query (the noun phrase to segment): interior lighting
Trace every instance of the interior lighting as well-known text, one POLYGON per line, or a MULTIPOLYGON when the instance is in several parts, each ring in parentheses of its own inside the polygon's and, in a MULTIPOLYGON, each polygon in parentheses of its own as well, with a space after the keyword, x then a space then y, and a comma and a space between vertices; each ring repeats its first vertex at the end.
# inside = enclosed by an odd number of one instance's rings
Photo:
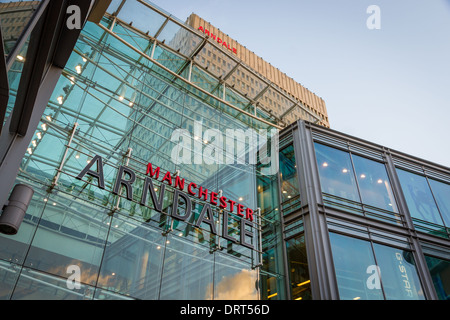
POLYGON ((380 179, 376 182, 380 184, 384 182, 382 181, 384 180, 380 179))
POLYGON ((36 135, 39 140, 42 139, 42 135, 41 132, 37 132, 36 135))
POLYGON ((307 280, 307 281, 302 282, 296 285, 299 286, 297 287, 305 285, 311 282, 309 281, 311 280, 307 280))
POLYGON ((47 130, 47 126, 44 122, 41 126, 44 132, 45 131, 47 130))
POLYGON ((123 101, 125 97, 126 90, 125 86, 122 86, 121 91, 120 89, 119 98, 117 98, 121 101, 123 101))
POLYGON ((282 193, 285 194, 288 192, 285 190, 283 190, 282 193))
POLYGON ((57 97, 57 100, 59 104, 62 104, 63 102, 64 97, 61 95, 57 97))
POLYGON ((26 60, 25 59, 24 56, 23 56, 19 54, 19 55, 16 56, 17 60, 22 61, 26 60))
POLYGON ((37 146, 36 140, 32 140, 31 142, 34 148, 35 147, 37 146))
POLYGON ((80 154, 78 151, 75 156, 76 159, 79 159, 80 158, 80 154))
POLYGON ((73 85, 75 81, 75 77, 74 76, 70 76, 72 77, 69 77, 71 85, 72 84, 73 85))
POLYGON ((81 74, 82 70, 82 68, 81 64, 78 64, 75 68, 75 69, 77 73, 77 74, 81 74))
POLYGON ((137 95, 137 93, 138 92, 134 91, 130 100, 129 105, 131 107, 133 106, 137 95))
POLYGON ((327 161, 326 163, 325 161, 322 165, 323 167, 327 167, 328 165, 327 161))
POLYGON ((239 197, 238 199, 239 201, 243 201, 243 197, 239 197))
POLYGON ((49 115, 47 115, 46 118, 50 123, 52 120, 51 116, 49 115))
POLYGON ((365 174, 361 174, 360 177, 361 178, 363 179, 367 176, 365 174))
POLYGON ((32 149, 29 147, 27 150, 27 151, 31 156, 32 152, 32 149))
POLYGON ((349 170, 345 168, 341 171, 344 173, 347 173, 348 171, 349 170))

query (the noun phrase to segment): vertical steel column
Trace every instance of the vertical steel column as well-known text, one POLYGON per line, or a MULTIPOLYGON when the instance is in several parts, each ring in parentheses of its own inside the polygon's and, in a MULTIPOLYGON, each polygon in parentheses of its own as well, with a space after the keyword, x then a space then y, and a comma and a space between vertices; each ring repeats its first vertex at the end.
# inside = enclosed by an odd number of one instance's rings
POLYGON ((403 216, 408 230, 409 236, 413 249, 413 254, 417 268, 417 271, 422 284, 424 293, 426 298, 432 300, 439 300, 434 287, 433 281, 429 272, 425 258, 410 214, 400 183, 400 181, 396 172, 394 162, 390 152, 385 152, 386 162, 386 166, 393 190, 396 196, 397 204, 399 211, 403 216))
POLYGON ((326 218, 321 207, 323 207, 323 202, 318 173, 312 136, 304 121, 299 120, 297 123, 297 128, 293 133, 294 148, 300 189, 302 200, 306 201, 308 209, 304 216, 305 243, 307 252, 308 265, 311 281, 311 285, 312 295, 314 300, 335 300, 339 299, 338 287, 335 275, 331 249, 328 232, 326 218))

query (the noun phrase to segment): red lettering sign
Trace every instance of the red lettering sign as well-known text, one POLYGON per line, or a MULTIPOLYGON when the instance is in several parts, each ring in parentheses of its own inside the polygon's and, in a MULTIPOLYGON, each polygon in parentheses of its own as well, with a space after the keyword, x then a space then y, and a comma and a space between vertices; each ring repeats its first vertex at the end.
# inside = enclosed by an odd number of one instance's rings
MULTIPOLYGON (((236 209, 236 214, 240 217, 244 218, 250 221, 253 221, 253 217, 254 211, 237 202, 227 198, 223 196, 219 197, 219 193, 213 191, 209 192, 207 188, 200 186, 193 182, 188 184, 187 189, 188 195, 195 196, 201 200, 208 201, 208 194, 210 204, 214 205, 218 205, 220 209, 225 209, 229 206, 228 210, 232 212, 236 209), (197 193, 194 189, 198 189, 197 193)), ((148 163, 147 166, 146 175, 150 174, 151 178, 158 179, 160 172, 160 167, 157 167, 154 171, 151 163, 148 163)), ((174 187, 179 189, 183 192, 185 184, 185 178, 180 178, 177 174, 173 179, 175 179, 174 183, 174 187)), ((171 173, 168 170, 162 179, 162 182, 166 181, 170 185, 172 185, 172 179, 171 173)))
POLYGON ((207 29, 206 29, 201 26, 199 26, 198 30, 207 35, 211 37, 211 39, 215 40, 216 41, 223 46, 234 53, 235 54, 237 54, 237 49, 233 47, 231 47, 231 45, 214 34, 207 29))

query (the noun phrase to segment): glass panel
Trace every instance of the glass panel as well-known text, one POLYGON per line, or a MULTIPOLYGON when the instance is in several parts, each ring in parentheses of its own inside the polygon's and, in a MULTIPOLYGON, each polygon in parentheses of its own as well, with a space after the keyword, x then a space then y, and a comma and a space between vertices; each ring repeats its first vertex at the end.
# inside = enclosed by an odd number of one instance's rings
POLYGON ((332 148, 321 144, 315 143, 316 155, 320 178, 322 191, 329 194, 354 201, 360 201, 351 162, 349 153, 332 148))
MULTIPOLYGON (((195 58, 195 62, 204 68, 207 68, 214 76, 219 77, 225 78, 232 69, 236 64, 233 60, 229 59, 223 52, 210 43, 206 43, 202 50, 197 54, 195 58)), ((232 85, 232 83, 227 82, 227 84, 232 85)), ((226 78, 230 79, 231 77, 226 78)))
MULTIPOLYGON (((0 17, 3 39, 2 38, 6 56, 10 52, 16 43, 22 32, 29 21, 40 4, 40 1, 8 1, 8 3, 0 3, 0 17)), ((21 56, 24 58, 24 55, 21 56)))
POLYGON ((421 300, 425 299, 418 276, 413 256, 411 252, 378 244, 374 244, 374 249, 378 265, 380 266, 381 279, 386 299, 391 300, 421 300))
POLYGON ((108 290, 127 295, 138 299, 151 300, 158 299, 159 293, 165 238, 164 240, 160 232, 149 226, 142 225, 138 225, 130 219, 125 220, 119 217, 113 219, 111 225, 112 227, 108 237, 108 244, 105 250, 102 265, 102 269, 99 276, 98 286, 108 290))
POLYGON ((444 225, 441 218, 429 186, 425 177, 406 171, 397 168, 397 172, 408 207, 410 213, 412 217, 422 220, 440 225, 444 225))
POLYGON ((17 270, 19 266, 13 263, 8 262, 0 260, 0 300, 9 300, 17 281, 19 274, 17 270))
POLYGON ((257 287, 255 284, 258 280, 258 272, 250 268, 246 265, 230 258, 222 254, 218 253, 216 255, 216 262, 214 274, 215 281, 214 284, 214 299, 219 300, 257 300, 259 295, 257 287))
POLYGON ((293 144, 287 147, 280 151, 280 175, 282 186, 281 185, 282 195, 282 201, 285 201, 299 194, 299 189, 297 173, 296 165, 295 160, 294 149, 293 144))
POLYGON ((287 252, 288 265, 290 273, 289 273, 291 288, 291 294, 293 300, 308 300, 312 299, 311 293, 311 289, 308 265, 305 242, 304 234, 295 238, 291 239, 286 242, 287 252))
POLYGON ((281 193, 283 215, 288 214, 300 208, 301 204, 299 191, 299 187, 296 164, 295 159, 294 149, 293 144, 280 151, 279 161, 280 169, 281 193))
POLYGON ((438 205, 439 210, 444 220, 445 225, 450 228, 450 185, 448 184, 431 179, 428 179, 435 199, 438 205))
POLYGON ((79 288, 69 288, 67 280, 53 275, 27 268, 23 268, 13 294, 10 300, 91 300, 94 290, 94 288, 81 283, 79 288))
MULTIPOLYGON (((148 32, 149 36, 154 36, 160 28, 166 19, 166 18, 136 1, 126 1, 118 14, 118 18, 122 20, 128 24, 132 23, 132 26, 136 28, 145 33, 148 32)), ((113 14, 119 6, 113 2, 108 8, 107 12, 113 14)))
POLYGON ((360 156, 352 155, 354 165, 363 203, 380 208, 385 210, 397 212, 397 207, 388 176, 384 164, 361 157, 360 156))
POLYGON ((201 41, 201 37, 173 22, 169 21, 164 27, 161 32, 157 37, 158 41, 164 42, 176 51, 186 56, 190 56, 193 51, 197 48, 201 41))
POLYGON ((339 289, 340 300, 383 300, 383 295, 381 288, 379 273, 374 258, 370 242, 340 235, 334 233, 330 233, 330 238, 336 275, 339 289))
POLYGON ((214 255, 210 254, 208 248, 197 245, 175 236, 167 236, 163 274, 161 282, 161 290, 160 299, 185 300, 203 300, 212 298, 212 294, 213 272, 214 268, 213 261, 214 255))
POLYGON ((430 272, 437 295, 440 300, 450 300, 450 261, 429 256, 425 256, 428 268, 430 272))
POLYGON ((48 197, 44 211, 40 220, 25 262, 25 267, 36 269, 62 277, 69 277, 70 273, 66 272, 70 266, 75 265, 79 267, 81 272, 81 282, 89 284, 95 284, 104 246, 109 221, 109 217, 93 206, 82 202, 73 201, 64 193, 48 197))

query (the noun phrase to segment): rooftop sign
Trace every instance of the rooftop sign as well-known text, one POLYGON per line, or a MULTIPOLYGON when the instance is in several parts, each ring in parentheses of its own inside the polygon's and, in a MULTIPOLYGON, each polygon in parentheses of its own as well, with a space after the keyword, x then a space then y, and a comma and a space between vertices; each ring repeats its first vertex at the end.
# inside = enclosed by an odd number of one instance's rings
POLYGON ((210 36, 210 38, 216 41, 223 46, 234 53, 235 54, 237 54, 237 49, 231 46, 230 44, 223 40, 219 37, 215 35, 207 29, 206 29, 201 26, 197 29, 200 31, 209 36, 210 36))

